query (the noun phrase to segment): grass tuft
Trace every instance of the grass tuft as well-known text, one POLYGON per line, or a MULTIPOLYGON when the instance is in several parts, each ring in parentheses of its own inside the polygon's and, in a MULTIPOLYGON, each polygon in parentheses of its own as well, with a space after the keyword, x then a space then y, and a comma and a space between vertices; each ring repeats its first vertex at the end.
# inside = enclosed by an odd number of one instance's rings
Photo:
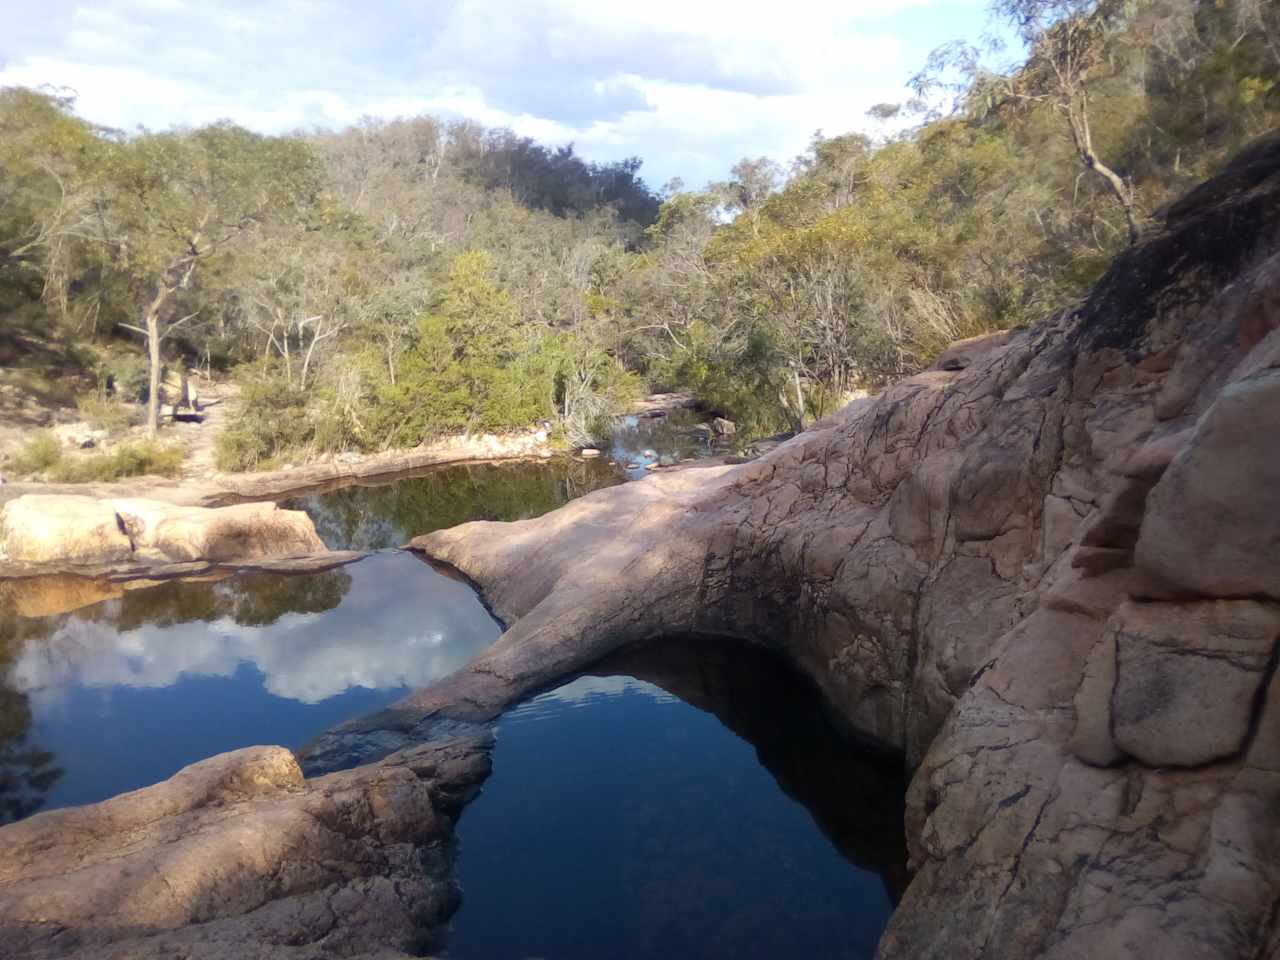
POLYGON ((14 476, 40 475, 49 482, 66 483, 102 482, 142 475, 177 476, 186 456, 181 446, 160 444, 146 439, 118 445, 106 451, 84 455, 67 455, 52 432, 44 432, 30 438, 10 461, 6 470, 14 476))

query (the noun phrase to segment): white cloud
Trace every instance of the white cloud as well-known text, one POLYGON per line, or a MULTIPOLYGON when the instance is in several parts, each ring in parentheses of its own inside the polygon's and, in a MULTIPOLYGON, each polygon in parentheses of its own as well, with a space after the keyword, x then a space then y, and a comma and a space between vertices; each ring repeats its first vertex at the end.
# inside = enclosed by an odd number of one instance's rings
POLYGON ((364 5, 318 0, 258 4, 245 0, 97 0, 87 3, 53 0, 45 18, 29 18, 0 45, 0 82, 74 87, 83 115, 117 127, 189 125, 226 117, 264 131, 347 124, 364 114, 387 117, 426 111, 466 116, 553 143, 572 141, 592 160, 643 155, 648 178, 656 185, 677 173, 692 185, 720 175, 740 156, 766 154, 785 161, 802 150, 817 127, 831 134, 866 126, 865 109, 877 101, 903 99, 905 81, 933 46, 960 35, 975 36, 983 27, 981 0, 795 0, 785 5, 747 0, 657 0, 623 7, 590 0, 440 0, 426 5, 400 0, 364 5))

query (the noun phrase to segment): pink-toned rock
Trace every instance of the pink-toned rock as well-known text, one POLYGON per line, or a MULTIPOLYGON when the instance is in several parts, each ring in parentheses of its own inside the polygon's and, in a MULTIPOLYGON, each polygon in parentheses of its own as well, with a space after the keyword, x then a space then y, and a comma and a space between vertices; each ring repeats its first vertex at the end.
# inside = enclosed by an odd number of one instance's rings
POLYGON ((458 810, 489 774, 489 738, 481 735, 427 744, 398 752, 378 763, 306 781, 290 751, 277 747, 249 747, 189 766, 162 783, 89 806, 46 812, 0 829, 0 939, 7 957, 127 958, 180 956, 237 960, 242 957, 399 956, 432 944, 459 897, 451 876, 447 842, 458 810))
POLYGON ((1280 885, 1280 741, 1271 729, 1280 623, 1269 597, 1280 597, 1280 444, 1268 442, 1280 420, 1280 385, 1265 308, 1280 296, 1280 133, 1176 207, 1169 227, 1120 257, 1083 308, 1037 328, 955 348, 937 368, 894 385, 747 465, 664 476, 595 493, 542 518, 510 524, 474 523, 414 539, 413 547, 455 565, 480 585, 510 629, 469 668, 400 702, 401 712, 484 717, 623 646, 657 636, 714 634, 773 645, 811 677, 834 710, 861 732, 901 751, 913 775, 905 812, 914 878, 880 945, 881 958, 1257 958, 1273 952, 1280 885))
POLYGON ((1254 707, 1262 685, 1268 681, 1272 654, 1280 640, 1280 605, 1247 600, 1219 600, 1187 603, 1127 603, 1113 616, 1114 687, 1111 693, 1111 727, 1117 747, 1149 766, 1198 766, 1233 757, 1243 750, 1251 733, 1254 707))
POLYGON ((323 551, 325 546, 318 536, 310 519, 304 512, 283 510, 272 502, 243 504, 218 508, 197 508, 177 509, 160 519, 152 529, 150 538, 143 541, 146 549, 152 549, 169 560, 220 560, 253 559, 323 551))
POLYGON ((1243 596, 1266 595, 1280 600, 1280 441, 1280 369, 1268 369, 1226 387, 1204 416, 1186 447, 1173 461, 1151 494, 1137 548, 1137 562, 1163 580, 1188 592, 1208 596, 1243 596))

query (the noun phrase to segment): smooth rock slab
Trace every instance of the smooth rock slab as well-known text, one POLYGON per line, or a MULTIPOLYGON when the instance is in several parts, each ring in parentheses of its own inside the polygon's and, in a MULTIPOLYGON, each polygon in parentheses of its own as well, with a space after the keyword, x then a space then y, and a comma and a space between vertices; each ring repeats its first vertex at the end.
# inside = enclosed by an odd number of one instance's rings
POLYGON ((13 561, 36 563, 75 562, 80 563, 109 563, 128 559, 134 550, 130 539, 109 502, 82 496, 40 495, 30 494, 18 498, 0 507, 0 551, 13 561))
POLYGON ((491 739, 484 733, 405 749, 375 764, 306 781, 291 752, 280 747, 249 747, 191 765, 167 781, 96 804, 40 814, 0 829, 0 938, 6 958, 199 956, 230 958, 279 955, 346 956, 381 951, 414 951, 432 944, 459 897, 450 873, 452 820, 488 774, 491 739))
POLYGON ((190 561, 227 561, 307 554, 326 550, 305 512, 283 510, 270 501, 215 508, 177 506, 165 502, 140 498, 102 499, 78 495, 51 495, 27 494, 0 507, 0 553, 13 562, 45 564, 110 564, 129 560, 190 561))

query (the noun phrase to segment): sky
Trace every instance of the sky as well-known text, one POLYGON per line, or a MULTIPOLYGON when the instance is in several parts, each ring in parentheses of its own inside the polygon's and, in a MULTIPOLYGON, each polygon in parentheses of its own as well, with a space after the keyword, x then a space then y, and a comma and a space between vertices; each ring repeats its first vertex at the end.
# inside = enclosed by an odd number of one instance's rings
POLYGON ((629 4, 597 0, 95 0, 0 0, 0 85, 70 87, 82 116, 111 127, 159 129, 229 119, 264 133, 347 125, 364 116, 391 118, 422 113, 472 118, 488 126, 504 126, 553 146, 572 142, 580 154, 597 162, 642 156, 642 175, 655 188, 678 176, 691 188, 722 177, 743 156, 767 156, 784 163, 804 151, 813 133, 882 132, 865 113, 871 105, 907 99, 905 83, 935 47, 952 39, 977 37, 987 28, 986 0, 658 0, 629 4))

